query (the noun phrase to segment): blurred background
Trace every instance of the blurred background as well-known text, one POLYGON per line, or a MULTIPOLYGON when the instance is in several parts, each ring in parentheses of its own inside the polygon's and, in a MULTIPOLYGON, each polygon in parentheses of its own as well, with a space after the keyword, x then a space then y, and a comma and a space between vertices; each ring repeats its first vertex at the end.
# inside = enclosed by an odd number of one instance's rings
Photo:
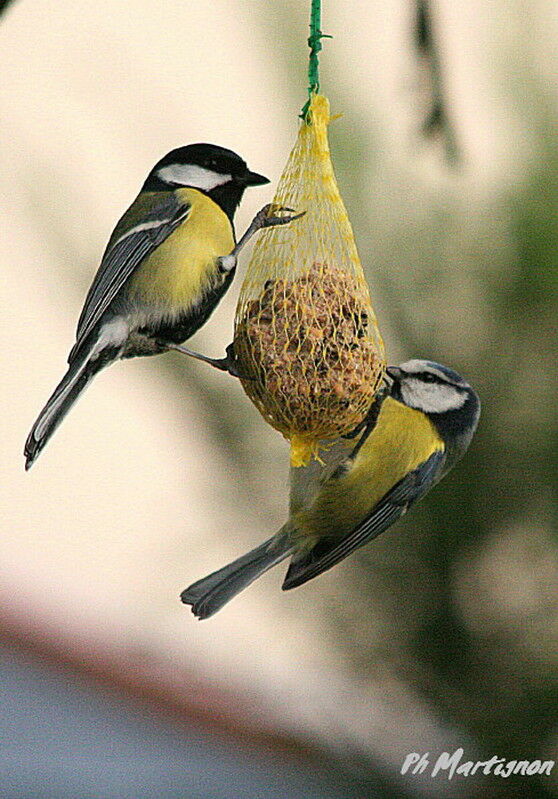
MULTIPOLYGON (((558 777, 437 779, 399 774, 406 753, 465 750, 466 759, 558 759, 558 618, 556 348, 558 154, 555 135, 558 22, 554 0, 324 0, 323 30, 333 35, 321 56, 322 87, 343 117, 331 125, 331 144, 338 180, 351 218, 391 363, 425 355, 462 371, 482 395, 483 415, 476 439, 463 463, 399 525, 319 579, 285 595, 273 570, 209 621, 199 624, 178 600, 180 589, 267 538, 285 520, 288 498, 288 445, 260 418, 234 379, 174 354, 122 363, 103 373, 69 415, 30 474, 23 473, 22 445, 34 419, 63 372, 81 305, 113 225, 136 194, 153 163, 171 147, 207 140, 233 149, 276 183, 297 133, 297 116, 306 94, 307 1, 215 0, 211 3, 19 0, 2 6, 0 21, 1 369, 2 423, 0 629, 0 786, 3 799, 275 798, 367 797, 558 797, 558 777)), ((230 339, 240 278, 192 345, 217 357, 230 339)), ((272 185, 248 192, 236 220, 239 232, 272 194, 272 185)))

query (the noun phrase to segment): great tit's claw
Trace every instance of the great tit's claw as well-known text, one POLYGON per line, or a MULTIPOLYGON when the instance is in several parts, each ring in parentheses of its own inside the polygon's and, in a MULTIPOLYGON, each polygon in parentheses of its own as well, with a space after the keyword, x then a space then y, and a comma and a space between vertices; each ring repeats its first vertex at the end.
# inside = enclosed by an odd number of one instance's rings
POLYGON ((222 368, 226 371, 232 376, 243 381, 253 381, 255 378, 249 376, 243 373, 239 368, 237 363, 226 358, 223 360, 226 365, 222 368))
POLYGON ((226 349, 226 357, 222 361, 226 363, 225 370, 232 376, 245 381, 250 381, 255 379, 245 374, 239 367, 239 364, 234 351, 234 343, 230 343, 226 349))
POLYGON ((305 211, 298 214, 287 216, 279 217, 275 216, 267 217, 264 226, 265 228, 270 227, 278 226, 288 224, 295 220, 300 218, 305 215, 305 211))
POLYGON ((266 218, 265 222, 264 227, 271 227, 289 224, 289 223, 302 217, 307 213, 304 211, 299 213, 280 217, 276 216, 271 216, 266 218))
POLYGON ((237 364, 231 361, 227 358, 223 359, 226 363, 226 371, 232 376, 238 379, 244 379, 239 370, 237 364))
POLYGON ((296 214, 292 208, 269 203, 261 209, 257 216, 259 222, 262 228, 266 228, 276 226, 287 224, 305 215, 306 211, 296 214), (285 216, 279 216, 277 215, 284 212, 290 212, 285 216))

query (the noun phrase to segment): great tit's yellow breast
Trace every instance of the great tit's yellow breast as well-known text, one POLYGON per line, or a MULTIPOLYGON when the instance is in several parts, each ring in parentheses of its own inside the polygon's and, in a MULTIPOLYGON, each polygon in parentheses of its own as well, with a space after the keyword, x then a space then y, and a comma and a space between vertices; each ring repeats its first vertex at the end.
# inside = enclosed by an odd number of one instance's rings
POLYGON ((342 537, 351 531, 370 514, 372 510, 387 492, 407 474, 425 461, 433 452, 444 449, 444 444, 430 420, 425 414, 388 397, 384 401, 375 427, 345 475, 339 478, 327 480, 310 509, 302 512, 295 521, 299 536, 311 545, 321 536, 342 537))
POLYGON ((229 254, 235 246, 233 228, 227 215, 211 198, 199 191, 190 188, 176 189, 177 198, 190 206, 190 211, 184 222, 147 258, 135 274, 130 283, 130 291, 132 295, 151 305, 166 308, 170 311, 183 312, 196 305, 205 292, 219 285, 226 277, 217 268, 217 258, 229 254))

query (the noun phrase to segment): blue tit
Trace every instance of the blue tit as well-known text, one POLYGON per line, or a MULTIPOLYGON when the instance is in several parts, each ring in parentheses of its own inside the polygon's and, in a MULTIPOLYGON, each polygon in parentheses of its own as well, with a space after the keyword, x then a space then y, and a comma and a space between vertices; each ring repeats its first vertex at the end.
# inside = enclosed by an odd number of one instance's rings
MULTIPOLYGON (((385 390, 374 404, 363 428, 358 431, 350 450, 338 464, 324 471, 321 480, 301 475, 291 498, 291 514, 288 521, 275 536, 230 564, 193 584, 181 594, 182 602, 192 606, 192 611, 200 620, 211 616, 233 597, 270 568, 290 556, 291 560, 282 588, 287 590, 297 587, 327 570, 390 527, 449 471, 466 452, 477 426, 480 413, 479 397, 470 385, 452 369, 427 360, 410 360, 397 367, 388 367, 385 390)), ((346 453, 347 440, 336 442, 335 449, 346 453)))
POLYGON ((30 467, 76 399, 99 370, 118 359, 160 353, 168 349, 176 349, 234 373, 231 357, 213 360, 179 346, 205 323, 230 285, 234 275, 239 251, 259 228, 289 222, 293 217, 274 217, 268 205, 258 215, 237 244, 232 220, 246 188, 269 183, 267 178, 249 170, 244 160, 230 150, 210 144, 193 144, 170 151, 151 170, 138 196, 116 225, 86 299, 77 327, 76 341, 68 358, 69 368, 34 424, 25 444, 26 470, 30 467))

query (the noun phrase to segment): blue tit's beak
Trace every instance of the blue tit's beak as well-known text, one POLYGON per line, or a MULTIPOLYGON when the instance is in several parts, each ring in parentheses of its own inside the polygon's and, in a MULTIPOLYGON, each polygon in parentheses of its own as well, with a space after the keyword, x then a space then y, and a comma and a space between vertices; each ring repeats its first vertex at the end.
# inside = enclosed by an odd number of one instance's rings
POLYGON ((270 183, 270 180, 266 177, 260 174, 250 171, 248 171, 237 180, 247 186, 255 186, 264 185, 270 183))
POLYGON ((388 366, 386 369, 386 373, 391 379, 396 381, 400 380, 402 375, 402 371, 399 367, 395 366, 388 366))

